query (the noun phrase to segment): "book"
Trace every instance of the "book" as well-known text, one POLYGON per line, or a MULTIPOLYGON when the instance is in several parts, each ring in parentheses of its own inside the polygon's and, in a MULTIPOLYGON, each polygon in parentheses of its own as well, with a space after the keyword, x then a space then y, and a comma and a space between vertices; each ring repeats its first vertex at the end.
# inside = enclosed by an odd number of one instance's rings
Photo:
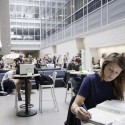
POLYGON ((119 114, 120 115, 125 114, 125 101, 116 100, 112 100, 110 101, 108 100, 102 103, 97 105, 96 108, 106 111, 111 112, 109 113, 119 114))
POLYGON ((124 116, 120 118, 115 120, 112 125, 125 125, 125 116, 124 116))
POLYGON ((106 100, 108 101, 104 101, 104 102, 97 105, 96 107, 89 110, 88 111, 92 114, 92 118, 88 121, 91 123, 93 123, 101 125, 112 125, 113 123, 116 124, 113 122, 118 120, 116 119, 121 119, 119 118, 124 117, 125 119, 125 101, 115 100, 106 100))

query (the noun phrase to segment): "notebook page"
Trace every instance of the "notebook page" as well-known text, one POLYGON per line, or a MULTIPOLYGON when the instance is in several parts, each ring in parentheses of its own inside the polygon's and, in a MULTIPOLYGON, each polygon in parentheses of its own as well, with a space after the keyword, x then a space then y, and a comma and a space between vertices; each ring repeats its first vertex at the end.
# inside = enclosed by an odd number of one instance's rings
POLYGON ((122 116, 118 114, 116 114, 102 110, 95 108, 92 109, 88 110, 92 115, 92 119, 91 117, 90 122, 99 123, 103 125, 109 125, 116 119, 122 116))
POLYGON ((97 105, 96 108, 110 112, 121 115, 124 115, 125 113, 125 101, 116 100, 112 100, 110 101, 108 100, 102 103, 97 105))

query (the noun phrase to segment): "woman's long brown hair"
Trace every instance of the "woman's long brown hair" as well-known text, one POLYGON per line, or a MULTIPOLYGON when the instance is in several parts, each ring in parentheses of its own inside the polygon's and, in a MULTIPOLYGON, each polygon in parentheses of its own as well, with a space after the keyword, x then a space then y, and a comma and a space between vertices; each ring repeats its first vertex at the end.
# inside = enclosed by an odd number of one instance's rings
POLYGON ((122 100, 124 100, 125 83, 125 59, 121 54, 115 53, 113 53, 109 55, 103 63, 100 75, 101 75, 101 78, 103 81, 104 77, 104 70, 107 64, 112 63, 116 63, 122 70, 120 74, 118 74, 120 75, 116 77, 112 82, 113 87, 114 91, 114 95, 115 99, 122 100))

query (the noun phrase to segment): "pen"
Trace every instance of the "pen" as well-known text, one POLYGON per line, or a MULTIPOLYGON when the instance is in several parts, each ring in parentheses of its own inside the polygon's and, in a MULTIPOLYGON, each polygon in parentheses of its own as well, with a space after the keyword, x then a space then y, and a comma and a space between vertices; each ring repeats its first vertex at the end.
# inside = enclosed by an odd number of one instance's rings
MULTIPOLYGON (((85 104, 83 103, 82 105, 84 109, 88 112, 88 110, 85 104)), ((91 114, 90 117, 91 119, 91 114)))

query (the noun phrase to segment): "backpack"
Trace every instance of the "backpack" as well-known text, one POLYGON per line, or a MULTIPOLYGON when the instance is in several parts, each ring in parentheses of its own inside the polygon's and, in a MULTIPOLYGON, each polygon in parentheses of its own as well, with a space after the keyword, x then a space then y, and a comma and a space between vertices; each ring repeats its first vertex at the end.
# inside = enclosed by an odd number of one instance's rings
POLYGON ((41 84, 45 85, 49 85, 53 84, 53 82, 52 78, 46 75, 41 75, 42 83, 41 84))
POLYGON ((4 79, 3 85, 4 91, 8 93, 9 95, 13 90, 14 88, 15 90, 15 85, 13 81, 13 80, 6 79, 5 81, 4 79))
POLYGON ((53 82, 52 78, 46 75, 40 74, 40 76, 35 77, 36 85, 37 90, 39 88, 39 84, 44 85, 49 85, 53 84, 53 82))

